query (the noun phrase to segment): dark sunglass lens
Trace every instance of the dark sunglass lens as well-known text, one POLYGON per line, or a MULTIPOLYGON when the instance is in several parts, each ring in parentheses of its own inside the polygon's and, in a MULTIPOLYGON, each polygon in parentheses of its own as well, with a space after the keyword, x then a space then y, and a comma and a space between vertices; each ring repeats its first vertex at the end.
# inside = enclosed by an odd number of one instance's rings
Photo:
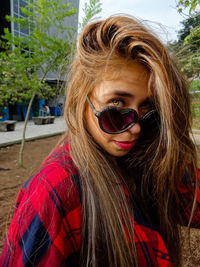
POLYGON ((160 118, 159 114, 156 110, 152 110, 143 117, 140 122, 140 123, 143 133, 145 130, 149 130, 148 131, 152 129, 158 129, 160 124, 160 118))
POLYGON ((115 109, 109 109, 111 110, 106 110, 103 114, 101 118, 101 124, 103 128, 106 132, 111 132, 113 133, 121 131, 127 128, 131 123, 135 122, 136 118, 136 114, 132 111, 128 111, 124 113, 121 113, 119 110, 115 109))

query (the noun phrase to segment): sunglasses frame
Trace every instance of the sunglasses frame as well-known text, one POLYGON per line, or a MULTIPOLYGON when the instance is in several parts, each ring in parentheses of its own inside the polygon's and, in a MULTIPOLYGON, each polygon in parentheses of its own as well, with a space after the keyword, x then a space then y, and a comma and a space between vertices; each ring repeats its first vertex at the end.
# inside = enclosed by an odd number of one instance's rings
POLYGON ((105 107, 102 111, 97 111, 94 106, 90 100, 88 96, 87 95, 87 100, 94 114, 98 119, 99 127, 100 125, 101 130, 109 134, 119 134, 124 132, 131 128, 131 127, 137 123, 139 123, 148 118, 154 113, 156 113, 158 112, 154 109, 148 112, 141 118, 140 119, 136 110, 130 108, 124 109, 119 108, 114 106, 109 106, 105 107), (101 119, 104 113, 109 110, 116 110, 120 112, 121 114, 125 114, 129 112, 133 112, 136 118, 134 122, 131 123, 126 127, 122 130, 115 132, 109 132, 104 129, 101 122, 101 119))

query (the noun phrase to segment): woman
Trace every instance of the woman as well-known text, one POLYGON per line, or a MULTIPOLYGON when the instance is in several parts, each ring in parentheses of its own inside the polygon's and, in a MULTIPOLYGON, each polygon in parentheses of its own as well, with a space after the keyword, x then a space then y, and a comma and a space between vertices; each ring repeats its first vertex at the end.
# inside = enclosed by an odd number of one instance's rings
POLYGON ((45 162, 39 172, 28 180, 22 188, 17 200, 16 211, 8 233, 1 259, 2 266, 154 266, 181 266, 181 243, 179 225, 199 227, 200 206, 197 202, 197 189, 197 164, 194 144, 190 138, 191 126, 190 101, 186 82, 162 44, 137 20, 124 16, 114 16, 105 20, 91 23, 83 31, 79 39, 78 49, 72 65, 65 110, 65 114, 68 130, 63 140, 45 162))

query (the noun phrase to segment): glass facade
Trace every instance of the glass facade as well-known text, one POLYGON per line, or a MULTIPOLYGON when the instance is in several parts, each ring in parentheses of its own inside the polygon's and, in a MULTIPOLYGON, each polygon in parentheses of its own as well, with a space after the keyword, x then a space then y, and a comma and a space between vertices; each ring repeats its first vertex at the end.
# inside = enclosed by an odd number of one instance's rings
MULTIPOLYGON (((25 17, 25 15, 21 10, 21 8, 26 6, 29 0, 11 0, 12 2, 11 6, 12 8, 11 13, 13 17, 17 18, 21 18, 25 17)), ((12 31, 15 36, 25 36, 29 35, 30 31, 30 27, 25 29, 18 24, 17 23, 13 23, 12 27, 12 31)))
MULTIPOLYGON (((22 12, 21 8, 26 7, 28 3, 32 2, 32 3, 36 0, 9 0, 10 6, 10 15, 15 18, 23 18, 27 16, 22 12)), ((29 24, 28 27, 24 28, 19 24, 12 21, 10 25, 11 31, 13 36, 22 37, 24 37, 29 36, 34 26, 34 22, 30 20, 28 24, 29 24)), ((68 17, 63 20, 63 25, 66 26, 72 27, 75 29, 77 28, 78 18, 78 12, 72 17, 68 17)), ((75 0, 71 1, 67 0, 62 0, 61 3, 65 4, 69 2, 71 2, 74 7, 78 10, 79 10, 79 0, 75 0)), ((57 73, 52 72, 48 72, 47 76, 46 74, 46 79, 48 80, 52 80, 57 79, 58 76, 57 73)), ((33 53, 31 47, 26 46, 25 42, 21 47, 21 51, 23 52, 24 51, 29 52, 29 56, 31 57, 31 53, 33 53)), ((49 30, 48 33, 49 36, 57 36, 56 28, 52 25, 49 30)), ((64 37, 65 33, 65 31, 58 36, 58 38, 62 38, 62 34, 64 37)), ((1 2, 3 0, 0 0, 0 4, 1 2)), ((13 44, 13 48, 14 50, 14 46, 13 44)), ((48 1, 51 2, 51 0, 48 1)))

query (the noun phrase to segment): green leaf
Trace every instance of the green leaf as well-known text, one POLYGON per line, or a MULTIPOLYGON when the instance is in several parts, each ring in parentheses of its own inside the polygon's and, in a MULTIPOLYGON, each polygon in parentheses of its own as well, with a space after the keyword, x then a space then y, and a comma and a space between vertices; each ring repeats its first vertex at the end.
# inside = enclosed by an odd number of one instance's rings
MULTIPOLYGON (((28 1, 28 5, 20 9, 24 16, 23 18, 13 18, 6 15, 6 19, 17 24, 19 28, 30 29, 30 35, 21 37, 13 36, 8 29, 4 29, 4 34, 2 37, 7 43, 7 45, 1 44, 1 47, 5 48, 4 52, 0 52, 0 76, 1 80, 0 85, 0 103, 14 103, 25 100, 31 97, 34 92, 39 96, 44 97, 48 99, 63 92, 60 87, 50 87, 44 82, 48 74, 53 72, 57 73, 57 80, 60 76, 60 71, 64 75, 68 69, 71 58, 71 53, 76 49, 76 42, 77 26, 75 29, 67 25, 63 25, 63 22, 69 18, 73 19, 74 14, 78 12, 69 1, 64 5, 62 0, 33 0, 35 1, 28 1), (54 30, 52 35, 52 28, 54 30)), ((100 0, 90 0, 90 4, 86 8, 87 13, 84 21, 86 22, 101 11, 101 5, 100 0)))

